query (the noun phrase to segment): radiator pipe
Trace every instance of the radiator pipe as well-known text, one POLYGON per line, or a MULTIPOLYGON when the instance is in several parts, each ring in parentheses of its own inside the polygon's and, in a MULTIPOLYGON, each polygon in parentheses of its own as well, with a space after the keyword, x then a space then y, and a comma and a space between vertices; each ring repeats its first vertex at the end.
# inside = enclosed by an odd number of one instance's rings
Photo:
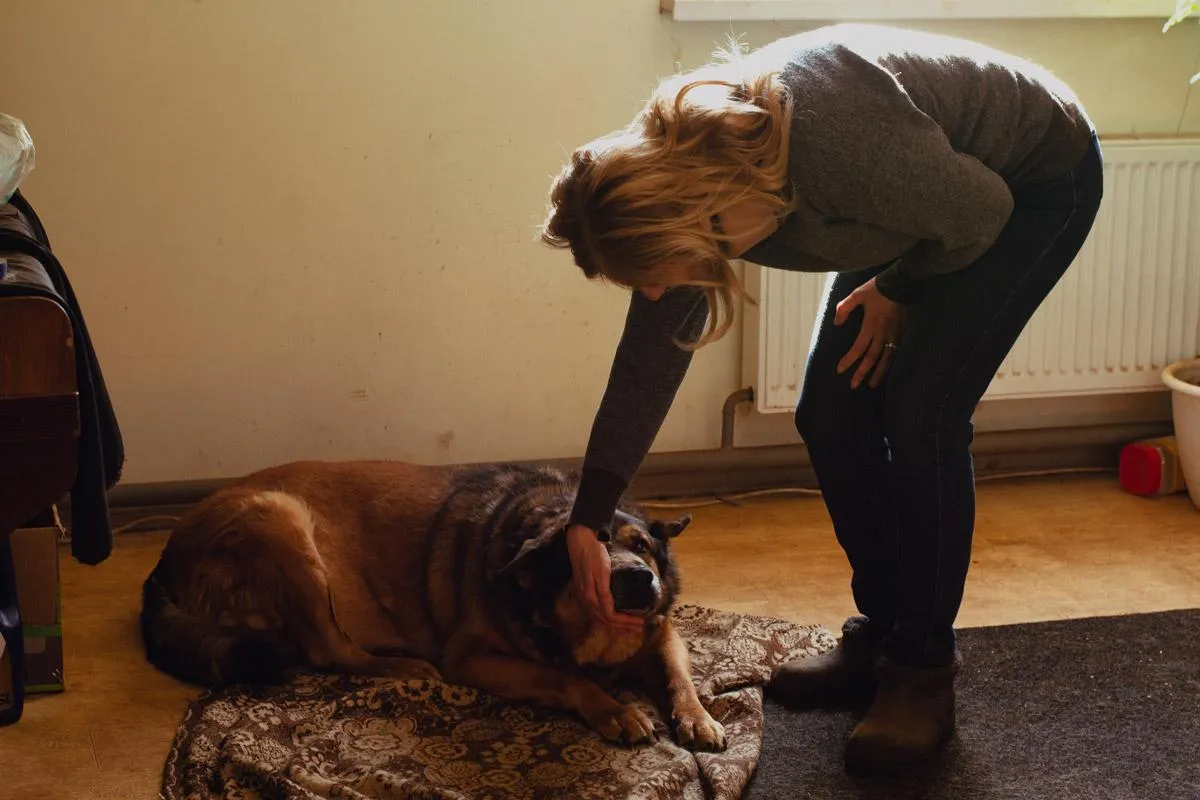
POLYGON ((730 393, 722 406, 721 450, 733 450, 735 416, 736 407, 744 402, 754 402, 754 393, 752 387, 747 387, 730 393))

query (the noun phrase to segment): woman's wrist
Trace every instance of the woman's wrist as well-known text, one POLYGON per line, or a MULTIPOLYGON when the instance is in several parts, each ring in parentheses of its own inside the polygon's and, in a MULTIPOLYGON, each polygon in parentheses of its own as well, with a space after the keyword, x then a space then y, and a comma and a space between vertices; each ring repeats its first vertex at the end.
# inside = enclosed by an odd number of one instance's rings
POLYGON ((568 526, 581 525, 596 533, 611 522, 613 515, 627 487, 627 482, 614 473, 604 469, 589 467, 584 467, 581 473, 580 480, 574 504, 568 522, 568 526))
POLYGON ((592 528, 582 523, 571 523, 568 527, 567 532, 568 542, 585 542, 589 540, 599 540, 597 532, 592 528))

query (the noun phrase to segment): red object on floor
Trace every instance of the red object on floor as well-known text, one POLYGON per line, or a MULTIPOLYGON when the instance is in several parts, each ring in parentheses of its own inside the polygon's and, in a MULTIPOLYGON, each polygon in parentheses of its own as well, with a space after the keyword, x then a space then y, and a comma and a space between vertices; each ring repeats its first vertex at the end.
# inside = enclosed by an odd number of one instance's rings
POLYGON ((1120 453, 1118 472, 1119 483, 1125 491, 1138 496, 1152 496, 1170 494, 1180 491, 1183 486, 1173 436, 1134 442, 1123 447, 1120 453))
POLYGON ((1134 495, 1145 496, 1157 494, 1162 480, 1163 467, 1161 451, 1151 445, 1131 444, 1122 448, 1119 465, 1119 481, 1124 490, 1134 495))

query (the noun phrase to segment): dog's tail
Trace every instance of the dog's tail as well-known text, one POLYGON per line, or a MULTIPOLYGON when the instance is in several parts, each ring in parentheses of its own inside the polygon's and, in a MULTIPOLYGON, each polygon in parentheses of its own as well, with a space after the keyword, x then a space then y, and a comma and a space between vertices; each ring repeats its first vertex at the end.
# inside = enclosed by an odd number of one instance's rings
POLYGON ((227 626, 184 609, 171 589, 164 561, 161 557, 143 585, 141 621, 141 632, 147 660, 157 668, 183 681, 208 687, 236 684, 265 684, 282 682, 288 667, 296 663, 296 655, 280 638, 245 625, 227 626))

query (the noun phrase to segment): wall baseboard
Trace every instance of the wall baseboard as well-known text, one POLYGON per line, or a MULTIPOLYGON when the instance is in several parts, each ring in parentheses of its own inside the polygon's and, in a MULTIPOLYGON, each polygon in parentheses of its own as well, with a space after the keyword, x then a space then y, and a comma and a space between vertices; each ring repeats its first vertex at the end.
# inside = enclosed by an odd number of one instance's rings
MULTIPOLYGON (((639 500, 723 495, 777 488, 818 488, 805 446, 801 444, 650 454, 629 490, 639 500)), ((1025 430, 986 432, 976 435, 972 448, 977 477, 995 477, 1041 471, 1115 469, 1120 448, 1129 441, 1170 434, 1170 423, 1152 422, 1025 430)), ((113 528, 124 533, 169 528, 171 521, 151 518, 176 516, 233 479, 134 484, 115 487, 109 494, 113 528)), ((579 466, 578 458, 520 462, 558 465, 569 469, 579 466)))

